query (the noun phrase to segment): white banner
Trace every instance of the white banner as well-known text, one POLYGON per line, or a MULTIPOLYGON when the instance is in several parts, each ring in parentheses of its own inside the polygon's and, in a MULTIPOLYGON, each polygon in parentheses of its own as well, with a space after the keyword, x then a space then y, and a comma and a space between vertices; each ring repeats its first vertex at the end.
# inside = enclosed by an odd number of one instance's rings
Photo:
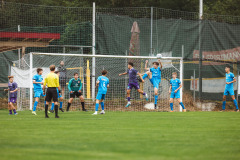
MULTIPOLYGON (((30 88, 30 85, 33 85, 33 83, 30 83, 30 79, 31 81, 32 77, 30 77, 30 70, 23 70, 16 67, 11 67, 11 75, 15 76, 14 77, 14 81, 18 84, 18 87, 25 88, 30 88)), ((43 70, 43 78, 50 72, 49 68, 42 68, 43 70)), ((37 74, 37 68, 33 68, 33 72, 32 75, 35 76, 33 75, 37 74)))
MULTIPOLYGON (((202 92, 213 93, 223 93, 225 89, 226 82, 225 77, 221 77, 223 78, 203 78, 202 83, 202 92)), ((199 91, 199 81, 197 78, 195 81, 195 91, 199 91)), ((194 90, 194 81, 192 75, 191 78, 190 90, 194 90)), ((234 83, 234 90, 237 90, 237 83, 234 83)))

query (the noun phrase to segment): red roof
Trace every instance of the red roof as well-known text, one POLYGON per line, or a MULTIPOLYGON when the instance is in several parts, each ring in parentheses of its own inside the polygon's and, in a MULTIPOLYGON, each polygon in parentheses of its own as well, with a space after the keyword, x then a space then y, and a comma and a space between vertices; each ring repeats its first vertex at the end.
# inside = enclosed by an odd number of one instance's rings
POLYGON ((40 33, 24 32, 0 32, 0 38, 28 38, 37 39, 41 38, 46 39, 60 39, 60 34, 58 33, 40 33))

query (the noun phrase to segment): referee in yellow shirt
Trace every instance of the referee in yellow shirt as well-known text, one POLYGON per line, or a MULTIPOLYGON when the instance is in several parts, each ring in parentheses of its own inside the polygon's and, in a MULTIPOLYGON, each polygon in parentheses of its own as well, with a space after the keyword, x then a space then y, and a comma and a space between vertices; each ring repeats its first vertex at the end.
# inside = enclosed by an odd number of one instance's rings
POLYGON ((59 79, 58 75, 54 73, 55 69, 55 65, 51 65, 50 68, 50 73, 46 76, 44 80, 43 90, 45 93, 45 89, 46 85, 48 86, 46 94, 46 99, 45 114, 45 118, 49 118, 48 113, 47 115, 48 110, 48 106, 52 99, 53 99, 55 112, 55 118, 59 118, 58 113, 58 102, 57 87, 59 91, 59 95, 61 92, 59 84, 59 79))

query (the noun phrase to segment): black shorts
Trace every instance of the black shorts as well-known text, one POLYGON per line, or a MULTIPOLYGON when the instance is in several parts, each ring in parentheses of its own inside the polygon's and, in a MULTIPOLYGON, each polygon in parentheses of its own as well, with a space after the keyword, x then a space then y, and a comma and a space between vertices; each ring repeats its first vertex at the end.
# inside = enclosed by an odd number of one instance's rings
POLYGON ((58 95, 56 87, 51 87, 47 89, 46 95, 46 99, 44 99, 48 102, 52 102, 51 101, 53 98, 53 102, 58 102, 58 95))
POLYGON ((77 91, 73 91, 72 94, 70 91, 70 98, 74 98, 77 97, 77 98, 83 95, 82 94, 82 93, 77 91))
POLYGON ((66 86, 66 81, 67 83, 66 78, 62 77, 61 77, 60 76, 59 81, 61 88, 66 86))

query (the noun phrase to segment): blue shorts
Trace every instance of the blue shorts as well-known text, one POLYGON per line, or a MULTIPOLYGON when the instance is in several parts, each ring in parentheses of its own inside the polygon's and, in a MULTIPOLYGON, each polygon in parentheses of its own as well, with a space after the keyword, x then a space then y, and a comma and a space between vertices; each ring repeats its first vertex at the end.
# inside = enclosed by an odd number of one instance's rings
POLYGON ((230 96, 234 95, 234 89, 232 87, 231 89, 225 88, 224 95, 232 95, 230 96))
POLYGON ((34 91, 34 98, 38 97, 39 98, 41 97, 39 96, 45 97, 45 95, 43 95, 43 91, 41 90, 37 91, 34 91))
POLYGON ((96 99, 99 100, 105 100, 105 95, 107 94, 98 93, 96 99))
POLYGON ((62 93, 61 95, 59 95, 59 91, 57 89, 58 98, 61 98, 62 97, 62 93))
POLYGON ((176 99, 180 98, 180 90, 178 90, 176 94, 173 90, 171 93, 170 98, 176 98, 176 99))
POLYGON ((161 79, 152 77, 153 78, 149 79, 150 81, 153 85, 153 87, 159 89, 159 85, 161 81, 161 79))

